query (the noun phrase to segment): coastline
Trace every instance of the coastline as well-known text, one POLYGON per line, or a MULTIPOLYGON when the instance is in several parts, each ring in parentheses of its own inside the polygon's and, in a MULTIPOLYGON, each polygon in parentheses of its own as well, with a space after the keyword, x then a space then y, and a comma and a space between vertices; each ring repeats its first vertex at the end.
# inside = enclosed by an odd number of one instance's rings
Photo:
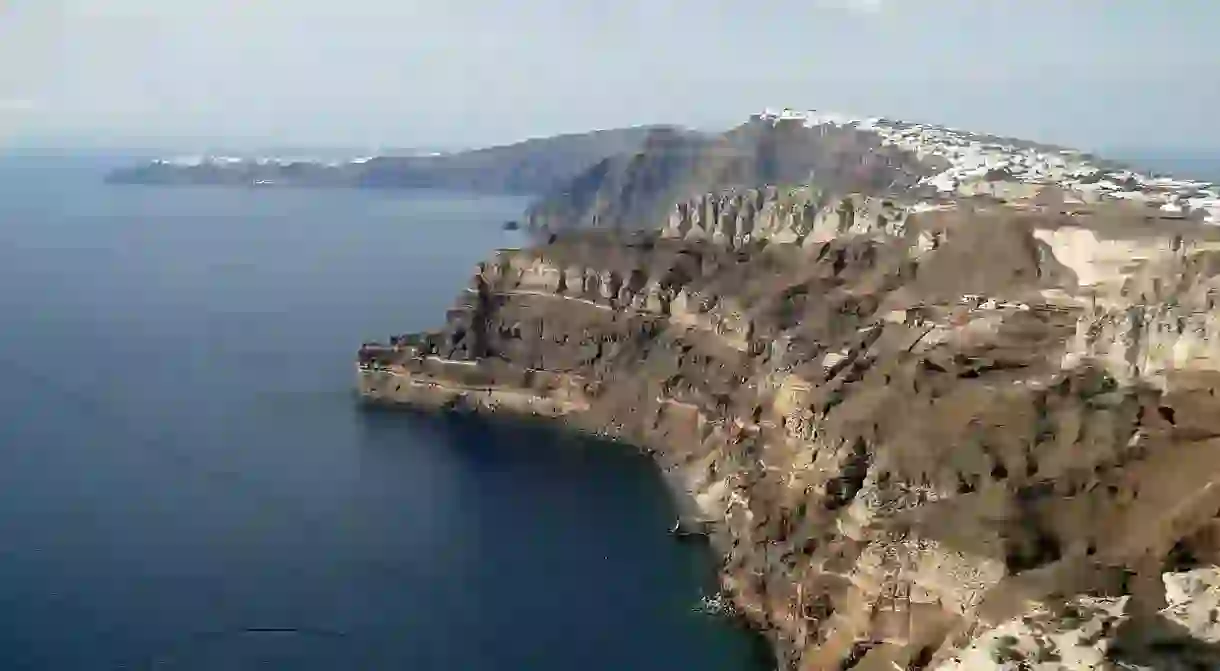
POLYGON ((665 466, 664 445, 628 439, 610 432, 586 415, 590 406, 553 398, 518 389, 489 389, 475 385, 458 385, 400 370, 396 371, 377 370, 357 364, 357 400, 367 411, 410 412, 533 427, 550 432, 557 432, 647 457, 655 468, 680 525, 704 530, 692 536, 716 560, 715 593, 729 599, 730 609, 709 615, 722 617, 757 641, 755 654, 762 669, 780 669, 773 641, 759 621, 758 612, 750 612, 745 605, 752 603, 737 597, 737 584, 726 570, 727 550, 734 540, 725 520, 707 515, 703 510, 696 492, 689 488, 676 466, 665 466), (396 387, 392 392, 387 385, 392 383, 396 387))
POLYGON ((736 541, 726 518, 709 513, 706 492, 701 493, 689 484, 697 477, 685 471, 679 461, 668 457, 664 440, 650 439, 645 435, 625 436, 591 416, 589 404, 537 394, 527 390, 455 384, 405 370, 387 371, 356 365, 358 398, 368 408, 407 410, 429 414, 441 413, 461 417, 474 416, 492 421, 524 424, 567 433, 647 456, 657 470, 681 525, 702 529, 707 548, 716 558, 716 580, 718 593, 727 597, 733 608, 725 614, 739 627, 767 641, 768 668, 781 668, 775 656, 775 641, 767 634, 774 634, 764 624, 768 617, 758 599, 745 596, 740 579, 728 571, 729 552, 736 541))

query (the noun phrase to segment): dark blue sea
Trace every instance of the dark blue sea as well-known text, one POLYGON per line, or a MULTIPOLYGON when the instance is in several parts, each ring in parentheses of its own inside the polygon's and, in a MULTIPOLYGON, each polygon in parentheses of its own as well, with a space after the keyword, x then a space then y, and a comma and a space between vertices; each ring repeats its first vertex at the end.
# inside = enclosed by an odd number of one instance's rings
POLYGON ((629 451, 536 428, 359 409, 353 394, 353 354, 362 340, 436 325, 479 259, 510 240, 498 224, 521 214, 524 200, 443 193, 118 187, 101 184, 108 160, 26 156, 0 158, 0 664, 3 671, 142 669, 200 670, 649 671, 758 669, 758 642, 725 622, 691 611, 712 581, 716 561, 705 548, 677 543, 665 533, 675 511, 650 461, 629 451))
POLYGON ((1220 152, 1203 150, 1191 152, 1183 151, 1129 150, 1115 153, 1113 157, 1141 170, 1183 178, 1200 180, 1220 183, 1220 152))

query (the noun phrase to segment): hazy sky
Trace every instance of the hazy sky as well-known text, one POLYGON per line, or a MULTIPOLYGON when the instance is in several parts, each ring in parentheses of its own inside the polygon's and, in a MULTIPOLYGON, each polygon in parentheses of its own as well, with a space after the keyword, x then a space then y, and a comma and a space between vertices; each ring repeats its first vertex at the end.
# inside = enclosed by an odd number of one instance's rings
POLYGON ((763 106, 812 108, 940 122, 1084 147, 1220 145, 1220 1, 1208 0, 556 0, 0 0, 0 142, 22 138, 165 145, 228 140, 228 144, 465 145, 636 123, 672 122, 711 127, 730 126, 763 106))

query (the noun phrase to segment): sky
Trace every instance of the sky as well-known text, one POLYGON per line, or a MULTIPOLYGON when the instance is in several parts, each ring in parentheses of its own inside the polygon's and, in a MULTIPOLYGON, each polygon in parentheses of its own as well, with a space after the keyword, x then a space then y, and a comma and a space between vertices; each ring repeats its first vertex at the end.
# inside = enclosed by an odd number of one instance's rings
POLYGON ((1220 1, 1204 0, 669 0, 0 0, 0 142, 183 147, 220 142, 228 146, 475 146, 588 129, 665 122, 712 129, 731 127, 765 107, 794 107, 931 122, 1089 148, 1220 148, 1220 1))

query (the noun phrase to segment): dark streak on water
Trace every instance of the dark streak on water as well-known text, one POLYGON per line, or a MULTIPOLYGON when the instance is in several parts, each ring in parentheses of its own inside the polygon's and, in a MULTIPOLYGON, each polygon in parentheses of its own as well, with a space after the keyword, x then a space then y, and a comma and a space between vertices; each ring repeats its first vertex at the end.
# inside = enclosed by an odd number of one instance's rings
POLYGON ((99 185, 104 164, 65 159, 0 159, 0 582, 0 667, 7 671, 130 668, 192 669, 647 670, 757 668, 757 640, 690 610, 710 580, 715 561, 697 547, 675 544, 665 533, 673 512, 658 475, 642 455, 538 428, 359 410, 352 398, 351 354, 360 340, 433 324, 486 251, 505 242, 499 223, 519 216, 523 201, 437 194, 124 188, 99 185))

